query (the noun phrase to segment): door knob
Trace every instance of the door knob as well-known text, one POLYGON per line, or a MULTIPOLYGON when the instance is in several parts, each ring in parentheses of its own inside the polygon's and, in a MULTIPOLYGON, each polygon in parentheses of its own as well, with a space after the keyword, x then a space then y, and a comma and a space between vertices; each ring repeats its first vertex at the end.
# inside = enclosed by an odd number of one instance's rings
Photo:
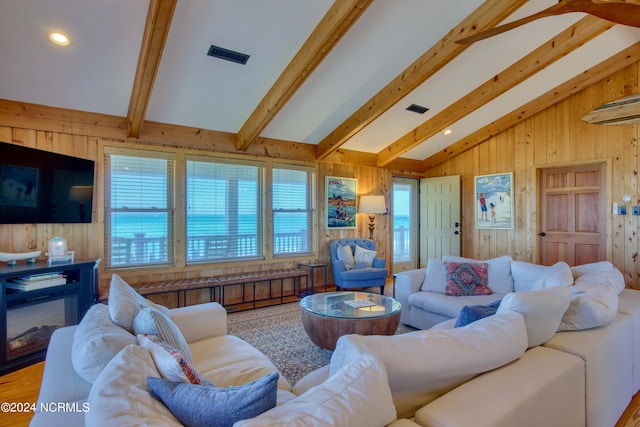
POLYGON ((540 232, 538 235, 542 237, 546 236, 546 233, 544 232, 540 232))

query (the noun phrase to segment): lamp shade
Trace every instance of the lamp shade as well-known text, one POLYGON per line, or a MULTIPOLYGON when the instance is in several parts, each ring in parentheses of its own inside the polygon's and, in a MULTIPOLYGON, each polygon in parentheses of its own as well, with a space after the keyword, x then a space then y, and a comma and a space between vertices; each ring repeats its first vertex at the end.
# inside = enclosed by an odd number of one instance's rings
POLYGON ((376 214, 387 213, 387 210, 384 195, 364 195, 360 197, 360 202, 358 211, 359 213, 376 214))

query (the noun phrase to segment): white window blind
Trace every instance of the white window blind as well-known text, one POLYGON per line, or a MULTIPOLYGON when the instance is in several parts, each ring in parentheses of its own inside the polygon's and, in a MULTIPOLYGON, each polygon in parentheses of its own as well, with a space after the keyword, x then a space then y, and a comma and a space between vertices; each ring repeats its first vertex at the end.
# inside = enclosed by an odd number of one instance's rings
POLYGON ((137 155, 126 152, 105 150, 105 263, 107 267, 124 267, 154 265, 169 265, 173 263, 173 244, 174 240, 173 229, 173 177, 174 161, 161 153, 151 157, 149 153, 137 155))
POLYGON ((316 220, 315 169, 307 167, 277 164, 272 169, 272 201, 273 223, 273 240, 274 256, 310 254, 314 252, 316 236, 316 220))
POLYGON ((188 159, 186 165, 186 191, 187 215, 186 224, 187 246, 187 262, 194 262, 257 259, 264 259, 262 192, 264 168, 260 162, 244 162, 237 160, 208 159, 204 160, 188 159))

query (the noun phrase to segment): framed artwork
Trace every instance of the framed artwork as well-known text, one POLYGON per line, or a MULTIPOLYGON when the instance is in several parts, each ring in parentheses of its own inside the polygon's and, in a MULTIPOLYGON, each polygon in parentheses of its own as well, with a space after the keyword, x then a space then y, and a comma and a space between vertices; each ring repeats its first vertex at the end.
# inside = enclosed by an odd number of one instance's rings
POLYGON ((475 197, 476 229, 514 229, 514 220, 513 181, 513 173, 508 173, 494 174, 477 176, 474 178, 475 186, 475 197))
POLYGON ((356 202, 357 198, 357 180, 352 178, 330 177, 326 177, 325 196, 326 229, 355 229, 357 216, 356 202))
POLYGON ((34 168, 18 166, 6 164, 0 166, 1 181, 0 192, 0 204, 37 208, 38 176, 38 169, 34 168))

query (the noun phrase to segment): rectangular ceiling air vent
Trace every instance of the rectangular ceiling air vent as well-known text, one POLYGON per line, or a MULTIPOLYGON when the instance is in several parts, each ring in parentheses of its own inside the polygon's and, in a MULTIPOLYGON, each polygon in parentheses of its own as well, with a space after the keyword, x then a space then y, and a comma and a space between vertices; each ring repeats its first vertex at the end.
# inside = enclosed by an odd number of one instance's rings
POLYGON ((217 46, 211 45, 207 54, 207 55, 229 61, 245 65, 250 56, 250 55, 226 49, 217 46))
POLYGON ((410 106, 406 108, 406 110, 414 112, 421 114, 423 114, 429 110, 427 107, 425 107, 415 104, 411 104, 410 106))

